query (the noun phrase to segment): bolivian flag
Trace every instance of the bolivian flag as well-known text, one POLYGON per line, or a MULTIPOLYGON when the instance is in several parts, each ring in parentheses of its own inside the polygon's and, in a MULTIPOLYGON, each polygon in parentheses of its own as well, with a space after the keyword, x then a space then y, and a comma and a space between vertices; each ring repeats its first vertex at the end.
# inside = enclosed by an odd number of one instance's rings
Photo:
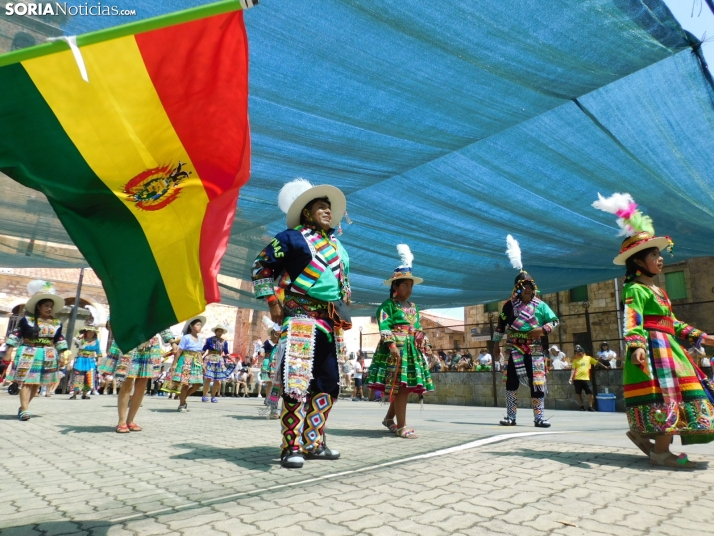
POLYGON ((111 307, 113 333, 121 349, 129 350, 165 328, 202 312, 207 304, 220 300, 216 276, 227 245, 240 189, 250 177, 250 146, 248 116, 248 48, 242 9, 253 3, 248 0, 223 2, 78 37, 78 55, 63 41, 0 55, 0 170, 19 182, 44 193, 75 244, 102 281, 111 307), (79 72, 81 63, 86 68, 87 82, 79 72))

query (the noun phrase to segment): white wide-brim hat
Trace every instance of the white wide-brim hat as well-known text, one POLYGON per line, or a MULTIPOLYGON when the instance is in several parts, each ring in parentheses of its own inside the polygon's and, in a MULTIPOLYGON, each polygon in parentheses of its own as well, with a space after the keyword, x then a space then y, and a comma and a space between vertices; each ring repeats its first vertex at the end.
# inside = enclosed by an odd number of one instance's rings
POLYGON ((613 262, 616 265, 625 265, 628 258, 636 253, 645 249, 656 247, 661 251, 663 251, 671 246, 671 239, 668 237, 652 237, 649 233, 641 232, 634 235, 623 242, 620 252, 614 259, 613 262))
POLYGON ((329 199, 331 210, 331 228, 337 228, 346 211, 346 198, 343 192, 337 187, 325 184, 314 186, 308 181, 304 179, 296 179, 284 185, 278 196, 278 204, 280 209, 286 213, 286 223, 288 228, 293 228, 299 225, 302 211, 309 202, 316 199, 325 197, 329 199))
POLYGON ((223 324, 219 324, 214 327, 210 330, 214 333, 214 335, 217 330, 223 330, 224 334, 227 334, 229 331, 227 326, 223 324))
POLYGON ((189 333, 190 331, 190 324, 196 320, 200 320, 203 326, 204 325, 206 324, 206 317, 202 315, 198 315, 198 316, 193 317, 186 321, 181 332, 185 335, 189 333))
POLYGON ((37 303, 43 300, 49 300, 53 301, 53 314, 59 313, 65 305, 65 300, 56 294, 48 293, 37 293, 29 298, 25 305, 25 310, 29 313, 34 314, 35 307, 37 303))

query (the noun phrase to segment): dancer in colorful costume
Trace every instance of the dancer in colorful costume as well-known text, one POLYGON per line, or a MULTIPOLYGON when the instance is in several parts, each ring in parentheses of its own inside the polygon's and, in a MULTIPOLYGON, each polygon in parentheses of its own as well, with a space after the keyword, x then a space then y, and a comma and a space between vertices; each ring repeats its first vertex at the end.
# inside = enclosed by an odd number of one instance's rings
MULTIPOLYGON (((117 402, 118 416, 117 433, 139 432, 143 429, 134 422, 147 389, 147 384, 159 376, 163 357, 162 344, 171 344, 176 349, 176 339, 170 330, 166 329, 124 355, 113 340, 109 353, 112 357, 116 365, 113 373, 116 381, 120 384, 117 402)), ((100 370, 109 370, 108 361, 106 366, 100 370)))
POLYGON ((270 317, 263 316, 263 323, 268 330, 269 338, 264 342, 262 350, 264 352, 261 370, 261 382, 266 385, 266 391, 265 404, 268 409, 268 417, 272 419, 280 419, 279 406, 281 386, 280 381, 273 382, 273 378, 275 377, 277 361, 277 353, 275 350, 280 339, 281 330, 280 325, 274 323, 270 317))
POLYGON ((20 320, 15 330, 7 339, 8 352, 12 353, 12 348, 16 348, 11 372, 7 377, 7 381, 16 382, 20 388, 19 395, 21 405, 18 411, 18 418, 23 422, 31 418, 28 408, 31 401, 38 393, 41 385, 49 385, 59 381, 59 369, 66 361, 69 354, 67 344, 62 334, 62 323, 53 316, 61 311, 65 304, 64 299, 59 296, 49 282, 38 280, 28 283, 27 289, 31 296, 25 305, 25 314, 20 320))
POLYGON ((383 282, 390 287, 390 297, 377 308, 376 316, 380 331, 380 341, 369 368, 368 387, 376 391, 382 391, 389 396, 390 405, 386 417, 381 423, 400 437, 411 439, 418 437, 416 433, 406 427, 406 410, 409 393, 423 394, 434 390, 432 379, 425 359, 422 352, 428 341, 421 327, 419 309, 414 303, 410 302, 413 286, 422 283, 423 279, 412 275, 413 256, 408 245, 400 244, 396 247, 401 259, 401 265, 395 269, 391 278, 383 282))
POLYGON ((76 400, 78 394, 82 391, 82 399, 90 399, 89 393, 95 389, 94 383, 98 360, 102 358, 102 353, 98 337, 99 329, 91 324, 87 324, 79 331, 80 337, 79 348, 73 366, 73 392, 70 400, 76 400))
POLYGON ((546 364, 543 348, 547 346, 547 334, 557 327, 559 320, 547 304, 537 297, 538 290, 534 280, 523 268, 519 243, 510 235, 507 235, 507 253, 513 267, 520 271, 515 280, 511 299, 504 304, 493 339, 494 343, 493 355, 499 355, 499 344, 505 337, 505 353, 509 357, 505 372, 507 416, 499 423, 504 426, 516 426, 517 402, 517 392, 521 384, 530 388, 535 426, 547 428, 551 426, 544 416, 544 401, 546 390, 546 364))
POLYGON ((630 429, 627 435, 650 459, 650 464, 678 469, 694 468, 698 464, 688 460, 686 454, 674 455, 668 450, 674 435, 679 435, 683 445, 714 441, 714 393, 709 381, 677 339, 687 341, 698 348, 703 344, 714 345, 713 337, 675 318, 667 293, 655 284, 655 277, 662 273, 663 261, 660 252, 665 249, 671 250, 674 244, 669 237, 656 237, 651 219, 641 213, 630 194, 615 194, 607 199, 600 196, 594 207, 617 216, 621 236, 626 236, 613 263, 626 266, 625 282, 622 294, 624 309, 624 336, 627 348, 626 357, 623 361, 623 379, 626 411, 630 429))
POLYGON ((187 412, 187 398, 199 389, 203 383, 203 365, 202 354, 205 340, 199 335, 206 320, 204 316, 200 315, 186 321, 182 330, 183 335, 178 345, 170 375, 175 386, 180 385, 179 405, 178 412, 187 412))
POLYGON ((340 190, 330 185, 314 186, 304 179, 297 179, 283 186, 278 197, 278 205, 287 215, 287 230, 279 233, 257 257, 251 270, 256 298, 267 299, 272 321, 283 328, 276 352, 277 368, 275 382, 283 385, 282 438, 281 465, 287 468, 301 468, 305 459, 338 459, 339 453, 326 447, 324 429, 330 410, 339 393, 338 355, 344 353, 343 330, 351 327, 348 309, 350 290, 348 277, 349 258, 334 232, 346 210, 346 198, 340 190), (277 282, 284 291, 284 302, 277 298, 274 286, 277 282))
POLYGON ((226 381, 231 375, 236 367, 236 364, 231 361, 229 356, 228 343, 222 337, 228 333, 228 328, 222 324, 215 326, 212 330, 215 336, 207 338, 202 350, 207 353, 204 358, 204 370, 203 393, 202 402, 208 402, 208 392, 211 382, 213 382, 210 402, 214 403, 218 402, 217 396, 220 392, 221 382, 226 381))

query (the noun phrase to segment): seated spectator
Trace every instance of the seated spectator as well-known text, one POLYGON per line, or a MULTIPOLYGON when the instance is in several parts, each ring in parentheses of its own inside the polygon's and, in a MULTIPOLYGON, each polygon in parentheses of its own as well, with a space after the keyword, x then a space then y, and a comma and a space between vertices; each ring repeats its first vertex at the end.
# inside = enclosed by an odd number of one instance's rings
POLYGON ((473 357, 466 349, 462 350, 460 359, 458 360, 457 371, 474 371, 474 362, 473 357))
POLYGON ((549 350, 549 357, 551 361, 551 370, 567 370, 571 368, 569 364, 566 359, 566 355, 561 351, 558 346, 552 345, 549 350))
POLYGON ((599 352, 597 352, 597 358, 600 364, 607 368, 616 368, 617 354, 609 348, 609 344, 607 342, 603 342, 599 352))
POLYGON ((481 349, 477 358, 476 371, 492 371, 492 356, 488 353, 486 349, 481 349))
POLYGON ((430 372, 441 372, 441 362, 438 355, 434 353, 431 345, 428 342, 425 347, 424 356, 427 363, 428 368, 430 372))

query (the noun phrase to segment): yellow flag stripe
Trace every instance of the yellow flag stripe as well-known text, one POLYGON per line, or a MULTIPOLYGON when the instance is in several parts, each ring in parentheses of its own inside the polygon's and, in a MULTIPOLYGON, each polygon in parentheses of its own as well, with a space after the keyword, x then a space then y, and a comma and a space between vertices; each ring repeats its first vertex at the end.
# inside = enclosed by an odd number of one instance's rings
POLYGON ((54 113, 67 134, 95 173, 130 210, 141 226, 152 251, 177 318, 186 318, 195 312, 197 303, 205 304, 204 288, 199 261, 199 246, 201 226, 209 200, 200 180, 164 109, 146 69, 134 37, 130 36, 80 48, 87 68, 89 83, 83 81, 70 51, 25 61, 23 66, 54 113), (181 183, 180 193, 174 201, 159 210, 149 211, 140 208, 122 191, 129 181, 144 171, 166 165, 176 166, 180 162, 191 175, 181 183))

